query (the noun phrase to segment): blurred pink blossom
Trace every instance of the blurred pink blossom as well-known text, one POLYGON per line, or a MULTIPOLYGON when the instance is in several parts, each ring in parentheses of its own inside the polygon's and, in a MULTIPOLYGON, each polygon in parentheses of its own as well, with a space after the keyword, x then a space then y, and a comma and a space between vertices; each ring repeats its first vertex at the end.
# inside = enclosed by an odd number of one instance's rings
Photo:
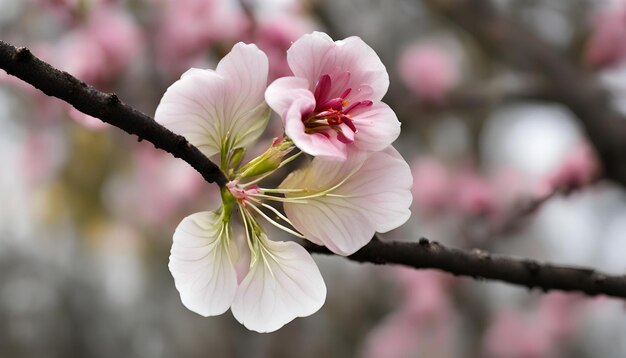
POLYGON ((383 322, 369 333, 363 349, 362 357, 369 358, 387 357, 394 358, 422 356, 453 357, 453 313, 448 291, 450 279, 444 274, 433 271, 419 271, 402 267, 392 269, 393 278, 400 284, 402 296, 400 303, 395 311, 390 314, 383 322))
POLYGON ((565 157, 563 162, 542 181, 540 182, 536 191, 538 196, 545 195, 555 190, 570 191, 584 186, 592 182, 596 177, 600 169, 598 161, 591 147, 586 143, 580 143, 565 157))
POLYGON ((434 45, 426 44, 416 44, 407 48, 401 56, 399 62, 399 68, 400 78, 409 90, 413 91, 421 100, 438 103, 442 101, 451 88, 452 88, 458 83, 458 70, 453 60, 447 52, 441 48, 434 45))
POLYGON ((499 314, 491 324, 487 331, 485 336, 484 347, 488 357, 501 358, 544 358, 555 357, 553 350, 555 345, 550 336, 546 334, 540 325, 534 324, 519 313, 514 311, 506 311, 499 314))
POLYGON ((411 166, 414 180, 412 190, 413 197, 416 205, 424 212, 438 212, 447 206, 452 198, 451 194, 452 182, 452 177, 448 170, 440 162, 433 158, 427 157, 422 157, 413 161, 411 166))
POLYGON ((460 211, 471 215, 488 215, 496 213, 498 206, 497 194, 491 184, 474 172, 468 171, 459 174, 456 184, 456 202, 460 211))
MULTIPOLYGON (((202 177, 190 166, 186 163, 176 160, 168 155, 154 150, 151 146, 142 146, 134 150, 136 163, 132 173, 111 183, 109 194, 105 196, 110 200, 110 209, 121 217, 129 217, 151 225, 166 220, 185 204, 197 198, 202 188, 206 188, 202 177)), ((218 195, 216 191, 210 195, 218 195)))
POLYGON ((287 62, 286 52, 293 42, 305 34, 313 30, 313 24, 298 14, 294 13, 279 15, 259 21, 254 34, 255 42, 261 50, 265 52, 269 60, 269 81, 273 80, 277 78, 291 75, 291 70, 287 62))
POLYGON ((599 13, 595 15, 592 25, 592 32, 585 50, 585 58, 588 63, 598 67, 607 67, 615 65, 626 59, 626 2, 621 1, 616 4, 607 6, 599 13))
POLYGON ((108 124, 99 119, 83 113, 78 110, 70 105, 66 105, 68 116, 72 119, 86 128, 92 130, 100 130, 108 128, 108 124))
POLYGON ((60 149, 61 141, 53 132, 44 130, 39 132, 29 132, 23 147, 23 151, 21 155, 20 161, 24 175, 28 183, 32 185, 36 185, 52 178, 58 171, 64 159, 64 154, 61 147, 60 149))
POLYGON ((537 315, 541 326, 545 328, 547 334, 557 339, 564 339, 574 334, 577 327, 577 314, 572 314, 579 310, 582 302, 584 302, 582 296, 557 292, 546 295, 541 298, 537 315))
POLYGON ((141 30, 133 19, 125 13, 110 6, 101 6, 94 9, 90 14, 86 30, 89 37, 100 49, 104 59, 106 74, 110 75, 121 71, 131 64, 131 63, 140 52, 143 47, 144 40, 141 30))
POLYGON ((570 337, 575 333, 577 314, 580 310, 580 297, 575 295, 558 293, 552 293, 541 297, 538 304, 538 310, 528 314, 515 311, 504 311, 498 314, 487 330, 484 339, 484 349, 488 357, 501 358, 537 358, 556 357, 560 356, 558 348, 562 345, 562 341, 570 337))
POLYGON ((186 69, 214 43, 224 41, 233 41, 241 37, 248 26, 248 20, 237 2, 233 0, 180 0, 178 1, 165 1, 158 37, 158 55, 166 71, 178 74, 186 69))

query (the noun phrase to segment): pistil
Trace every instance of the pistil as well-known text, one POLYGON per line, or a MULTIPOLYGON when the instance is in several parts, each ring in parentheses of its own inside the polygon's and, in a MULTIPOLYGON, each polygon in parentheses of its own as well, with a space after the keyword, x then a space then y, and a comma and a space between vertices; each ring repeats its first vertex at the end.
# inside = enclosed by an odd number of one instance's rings
POLYGON ((369 100, 358 101, 351 104, 346 97, 351 93, 352 88, 345 89, 339 97, 329 98, 332 87, 332 78, 327 74, 321 76, 314 90, 316 105, 312 112, 302 116, 302 121, 305 127, 305 133, 310 134, 320 134, 330 139, 332 132, 335 132, 337 140, 343 143, 348 144, 354 142, 353 135, 347 135, 343 131, 347 128, 353 133, 357 133, 358 130, 352 119, 351 112, 360 107, 369 107, 374 103, 369 100))

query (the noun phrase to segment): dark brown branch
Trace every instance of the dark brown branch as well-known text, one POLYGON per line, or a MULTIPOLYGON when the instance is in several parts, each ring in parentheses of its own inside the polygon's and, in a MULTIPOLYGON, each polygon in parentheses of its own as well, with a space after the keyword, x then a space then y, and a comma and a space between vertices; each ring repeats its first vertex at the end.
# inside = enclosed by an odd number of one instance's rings
POLYGON ((567 106, 582 122, 590 139, 600 156, 606 176, 625 186, 626 182, 626 119, 611 107, 607 94, 586 74, 555 49, 530 32, 524 30, 511 19, 497 12, 488 0, 424 0, 432 9, 448 18, 466 30, 471 35, 476 38, 479 44, 489 52, 515 66, 523 64, 534 66, 553 86, 554 91, 560 102, 567 106))
POLYGON ((183 137, 170 131, 156 122, 152 118, 125 104, 114 94, 103 93, 77 79, 68 73, 61 71, 42 61, 35 56, 25 47, 17 48, 0 40, 0 67, 10 74, 32 85, 48 95, 56 97, 70 104, 80 111, 92 116, 152 143, 158 148, 170 153, 174 156, 182 159, 188 163, 201 174, 206 181, 224 186, 228 180, 219 168, 183 137))
MULTIPOLYGON (((626 298, 626 275, 613 276, 604 274, 591 269, 558 266, 542 263, 527 259, 518 259, 490 254, 481 250, 468 251, 447 247, 433 241, 421 238, 419 242, 381 241, 375 237, 370 243, 347 258, 359 262, 367 262, 377 264, 398 264, 420 269, 435 269, 450 273, 454 275, 471 277, 477 279, 485 279, 501 281, 531 288, 537 288, 544 291, 555 290, 575 292, 582 292, 588 295, 605 295, 626 298)), ((306 242, 302 243, 309 252, 321 254, 333 254, 327 248, 306 242)))
MULTIPOLYGON (((536 287, 546 290, 580 291, 592 295, 602 294, 612 296, 626 298, 626 276, 610 276, 588 269, 570 268, 538 263, 530 260, 516 259, 494 256, 482 251, 466 251, 448 248, 440 244, 423 239, 419 243, 401 242, 383 242, 375 238, 370 243, 349 258, 356 261, 380 264, 399 264, 417 268, 429 268, 438 269, 456 275, 498 280, 531 288, 536 287)), ((56 69, 35 57, 25 48, 18 49, 0 40, 0 68, 38 88, 48 95, 57 97, 71 104, 80 111, 100 119, 129 133, 150 141, 158 148, 165 150, 189 163, 208 181, 223 185, 228 181, 219 168, 182 137, 161 126, 148 116, 121 102, 116 95, 103 93, 69 75, 56 69)), ((331 254, 327 249, 305 242, 304 246, 312 253, 331 254)))

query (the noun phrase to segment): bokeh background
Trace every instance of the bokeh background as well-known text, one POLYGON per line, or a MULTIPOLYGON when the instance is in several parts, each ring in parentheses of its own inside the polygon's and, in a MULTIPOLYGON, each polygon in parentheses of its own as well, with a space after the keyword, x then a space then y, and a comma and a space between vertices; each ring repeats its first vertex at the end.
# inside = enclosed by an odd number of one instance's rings
MULTIPOLYGON (((208 184, 185 163, 33 89, 0 71, 0 357, 479 357, 512 358, 626 356, 626 315, 622 300, 532 291, 504 284, 458 278, 443 273, 354 263, 339 257, 315 257, 329 288, 326 304, 314 316, 297 319, 272 335, 249 332, 228 313, 208 319, 184 309, 167 268, 172 232, 183 216, 217 207, 216 187, 208 184)), ((603 178, 602 168, 578 118, 567 108, 552 99, 541 74, 530 68, 509 66, 487 52, 465 31, 418 0, 249 0, 0 0, 0 38, 17 46, 28 46, 36 55, 101 90, 116 93, 126 102, 152 116, 164 90, 189 67, 212 68, 237 41, 254 42, 269 55, 272 79, 289 74, 284 55, 291 42, 311 30, 325 31, 336 39, 359 35, 376 50, 390 72, 391 86, 385 100, 397 113, 404 129, 396 144, 412 167, 415 175, 413 216, 404 227, 383 236, 387 239, 415 240, 424 236, 459 248, 474 248, 565 264, 590 266, 615 274, 626 270, 626 194, 623 187, 603 178)), ((493 0, 495 8, 561 53, 612 96, 612 106, 626 113, 626 2, 603 0, 493 0)), ((275 117, 257 150, 262 150, 280 130, 280 121, 275 117)), ((272 231, 275 239, 287 239, 272 231)))

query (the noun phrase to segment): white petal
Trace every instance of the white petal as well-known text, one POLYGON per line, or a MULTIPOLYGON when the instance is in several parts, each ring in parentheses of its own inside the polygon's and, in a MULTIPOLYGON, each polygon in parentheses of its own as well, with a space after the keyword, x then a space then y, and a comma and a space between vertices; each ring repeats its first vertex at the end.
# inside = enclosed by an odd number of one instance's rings
POLYGON ((240 42, 236 44, 230 52, 218 64, 216 72, 221 75, 227 80, 228 90, 224 111, 230 116, 228 130, 233 134, 233 148, 246 146, 258 138, 266 127, 270 112, 264 101, 264 94, 266 90, 269 64, 267 56, 255 44, 245 44, 240 42))
POLYGON ((230 237, 230 227, 222 222, 218 214, 214 212, 201 212, 190 215, 181 221, 174 234, 170 258, 169 267, 183 303, 188 309, 204 316, 210 316, 222 314, 229 308, 234 298, 237 287, 237 275, 234 265, 237 259, 237 248, 233 240, 228 240, 226 236, 227 229, 230 237))
MULTIPOLYGON (((327 191, 326 195, 314 198, 308 198, 301 202, 289 202, 284 204, 285 212, 295 228, 313 242, 321 242, 332 251, 341 255, 350 255, 368 243, 376 232, 386 232, 403 224, 410 216, 412 176, 409 166, 393 148, 389 147, 386 151, 369 153, 349 153, 347 161, 339 162, 315 158, 308 166, 289 175, 279 187, 287 189, 309 189, 303 196, 327 191)), ((297 197, 290 193, 287 197, 297 197)))
POLYGON ((174 132, 184 136, 207 156, 211 156, 219 152, 225 139, 229 139, 231 148, 242 147, 255 140, 261 134, 267 123, 270 111, 263 99, 267 79, 268 63, 266 55, 255 46, 238 43, 219 63, 216 71, 208 70, 192 69, 183 74, 180 79, 170 86, 161 100, 155 114, 155 120, 174 132))
POLYGON ((197 147, 207 156, 211 156, 219 152, 221 145, 221 139, 224 135, 224 117, 221 111, 226 86, 224 78, 213 71, 193 69, 188 71, 177 81, 169 87, 159 103, 155 113, 155 120, 177 134, 183 135, 191 144, 197 147))
POLYGON ((235 318, 247 328, 259 332, 273 332, 297 317, 303 317, 313 314, 323 305, 326 295, 326 288, 322 277, 315 263, 309 253, 299 245, 293 242, 275 242, 262 238, 264 247, 237 291, 236 295, 231 308, 235 318))

